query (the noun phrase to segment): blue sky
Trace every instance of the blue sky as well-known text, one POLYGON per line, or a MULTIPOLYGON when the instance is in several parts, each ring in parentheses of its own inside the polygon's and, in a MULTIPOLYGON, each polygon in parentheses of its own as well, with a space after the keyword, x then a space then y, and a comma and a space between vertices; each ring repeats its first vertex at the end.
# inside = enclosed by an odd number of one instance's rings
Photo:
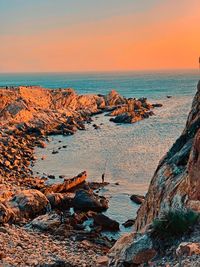
POLYGON ((0 34, 29 33, 50 29, 62 27, 65 25, 81 23, 84 23, 88 21, 94 21, 101 20, 115 16, 121 16, 143 12, 154 6, 159 0, 94 0, 0 0, 0 34))

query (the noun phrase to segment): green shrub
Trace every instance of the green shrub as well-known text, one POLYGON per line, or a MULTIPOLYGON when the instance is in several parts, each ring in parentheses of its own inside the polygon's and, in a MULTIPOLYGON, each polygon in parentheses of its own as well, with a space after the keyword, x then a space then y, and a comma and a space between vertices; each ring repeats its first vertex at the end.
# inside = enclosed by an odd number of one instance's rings
POLYGON ((199 214, 191 210, 177 209, 175 210, 170 210, 162 215, 161 217, 154 220, 152 230, 153 228, 153 236, 162 239, 172 239, 187 233, 191 228, 197 221, 199 214))

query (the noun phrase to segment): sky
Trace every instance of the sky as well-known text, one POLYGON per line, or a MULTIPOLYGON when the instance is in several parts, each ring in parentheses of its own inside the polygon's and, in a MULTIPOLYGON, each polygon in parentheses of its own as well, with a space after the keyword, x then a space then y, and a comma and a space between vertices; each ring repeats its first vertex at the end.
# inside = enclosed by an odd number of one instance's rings
POLYGON ((0 72, 62 72, 113 71, 178 69, 184 69, 197 68, 200 54, 200 0, 0 0, 0 72))

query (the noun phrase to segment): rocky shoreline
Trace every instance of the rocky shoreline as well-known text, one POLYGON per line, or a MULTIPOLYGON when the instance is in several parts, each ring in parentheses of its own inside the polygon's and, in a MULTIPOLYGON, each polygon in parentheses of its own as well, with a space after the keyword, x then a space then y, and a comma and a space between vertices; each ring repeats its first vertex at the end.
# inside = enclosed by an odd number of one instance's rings
MULTIPOLYGON (((126 99, 113 90, 107 96, 97 95, 79 96, 71 89, 50 90, 38 87, 13 87, 0 89, 0 139, 1 143, 0 164, 0 227, 1 248, 0 261, 3 266, 97 266, 96 258, 105 255, 115 242, 101 235, 101 230, 118 231, 119 227, 118 223, 99 213, 108 208, 108 201, 103 197, 97 195, 93 190, 106 185, 106 183, 95 185, 85 182, 88 173, 84 172, 73 178, 74 183, 73 188, 69 189, 67 180, 58 185, 47 186, 44 179, 40 177, 34 177, 31 168, 35 161, 34 150, 36 146, 43 148, 47 145, 49 135, 72 135, 78 130, 85 130, 85 123, 91 123, 93 115, 104 112, 109 116, 116 117, 111 121, 123 123, 133 123, 153 115, 152 109, 156 106, 148 103, 146 99, 126 99), (90 231, 86 231, 84 222, 93 217, 94 222, 90 231), (35 252, 35 247, 38 248, 36 256, 28 257, 35 252), (48 247, 43 255, 42 251, 43 246, 48 247), (78 180, 85 181, 80 186, 78 180), (70 208, 74 208, 74 212, 70 212, 70 208)), ((99 262, 100 266, 104 258, 100 258, 99 262)))
MULTIPOLYGON (((85 123, 92 123, 92 116, 101 113, 112 116, 111 121, 118 123, 133 123, 153 115, 153 108, 160 104, 149 104, 146 99, 126 99, 114 91, 105 96, 101 95, 93 95, 79 96, 71 89, 50 90, 38 87, 27 87, 5 88, 0 89, 0 180, 0 262, 2 266, 87 266, 95 267, 111 266, 115 267, 138 266, 199 266, 200 244, 199 235, 200 231, 199 216, 199 176, 200 172, 199 165, 200 91, 199 83, 185 129, 170 150, 160 162, 151 183, 145 199, 141 196, 133 195, 131 199, 140 205, 136 220, 126 221, 127 225, 135 226, 136 231, 125 235, 118 240, 110 240, 102 235, 103 231, 118 231, 120 225, 106 216, 101 212, 108 209, 109 203, 107 199, 98 195, 95 190, 104 187, 107 183, 88 183, 86 171, 70 179, 66 179, 59 184, 46 185, 46 178, 34 177, 31 168, 35 161, 34 148, 38 146, 42 148, 46 147, 49 135, 72 135, 78 130, 85 130, 85 123), (155 228, 154 220, 160 220, 159 223, 167 220, 168 212, 177 212, 178 209, 179 215, 178 220, 191 216, 196 223, 185 228, 185 232, 173 239, 167 240, 161 235, 161 229, 155 228)), ((98 130, 98 124, 93 127, 98 130)))

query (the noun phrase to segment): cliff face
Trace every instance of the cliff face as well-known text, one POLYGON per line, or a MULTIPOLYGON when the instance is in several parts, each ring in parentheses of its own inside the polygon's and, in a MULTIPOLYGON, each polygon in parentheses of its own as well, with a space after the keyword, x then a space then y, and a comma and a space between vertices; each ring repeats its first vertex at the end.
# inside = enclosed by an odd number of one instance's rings
POLYGON ((14 124, 24 122, 31 122, 40 121, 46 123, 51 120, 52 121, 59 117, 60 118, 67 115, 70 116, 75 116, 76 112, 82 109, 87 113, 91 114, 97 112, 100 107, 101 102, 103 107, 105 107, 105 101, 103 97, 99 97, 94 95, 82 96, 77 95, 74 90, 70 89, 50 90, 44 88, 38 87, 19 87, 17 88, 1 89, 0 96, 0 114, 1 122, 7 124, 8 121, 14 124))
POLYGON ((187 120, 186 126, 181 136, 177 140, 169 151, 160 162, 158 167, 151 181, 145 201, 141 206, 138 212, 135 226, 137 230, 140 230, 152 222, 158 215, 170 208, 185 207, 191 208, 197 211, 200 211, 200 81, 197 87, 197 92, 192 103, 192 107, 187 120))

